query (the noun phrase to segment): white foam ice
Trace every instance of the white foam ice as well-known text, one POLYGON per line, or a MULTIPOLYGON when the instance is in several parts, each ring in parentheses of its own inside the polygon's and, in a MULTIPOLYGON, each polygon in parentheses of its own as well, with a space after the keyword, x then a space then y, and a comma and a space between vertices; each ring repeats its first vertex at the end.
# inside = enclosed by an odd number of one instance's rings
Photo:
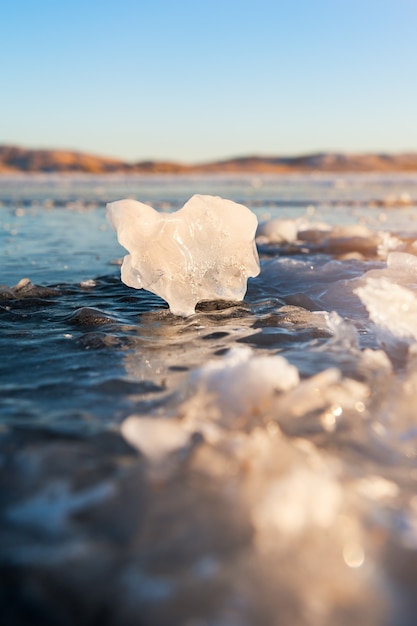
POLYGON ((238 417, 258 415, 264 414, 276 393, 288 391, 299 384, 299 376, 297 368, 289 363, 285 358, 279 355, 258 355, 248 346, 233 347, 222 359, 213 359, 191 373, 188 384, 192 391, 191 398, 188 403, 188 410, 195 408, 195 415, 199 414, 204 405, 206 414, 216 418, 221 417, 226 420, 238 417))
POLYGON ((121 431, 126 440, 141 451, 152 462, 162 462, 166 456, 188 444, 192 433, 198 431, 213 443, 221 440, 224 436, 224 429, 240 429, 244 423, 262 424, 271 419, 276 424, 284 424, 317 413, 325 430, 335 430, 338 421, 348 415, 360 416, 365 410, 370 391, 366 384, 343 376, 338 368, 329 368, 305 380, 300 381, 298 369, 280 355, 258 354, 248 346, 233 347, 223 358, 213 358, 204 365, 191 371, 183 383, 182 391, 177 396, 171 417, 149 416, 131 416, 123 422, 121 431))
POLYGON ((286 392, 299 384, 299 371, 282 356, 257 355, 249 346, 239 346, 232 349, 221 359, 213 359, 190 373, 184 384, 183 393, 178 395, 177 417, 159 417, 154 415, 144 416, 132 415, 125 419, 121 426, 121 432, 126 441, 142 452, 151 463, 160 464, 169 455, 187 445, 193 432, 197 430, 204 434, 205 438, 213 442, 222 438, 221 428, 231 426, 238 419, 263 416, 268 410, 276 394, 286 392))
POLYGON ((194 313, 196 304, 203 300, 242 300, 246 292, 248 278, 259 274, 259 260, 254 240, 257 226, 257 218, 248 208, 229 200, 207 195, 194 195, 178 212, 162 215, 146 204, 127 199, 107 204, 108 219, 116 231, 120 244, 129 251, 122 264, 121 277, 124 283, 137 289, 143 288, 158 295, 167 301, 173 314, 186 317, 194 313))

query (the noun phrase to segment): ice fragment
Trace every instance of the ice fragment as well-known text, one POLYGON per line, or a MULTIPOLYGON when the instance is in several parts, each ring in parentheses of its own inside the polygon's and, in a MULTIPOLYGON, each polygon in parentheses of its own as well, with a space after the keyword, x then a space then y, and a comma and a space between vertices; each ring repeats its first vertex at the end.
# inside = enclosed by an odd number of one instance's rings
POLYGON ((277 393, 285 392, 294 388, 299 384, 299 374, 297 368, 280 355, 258 355, 250 348, 246 346, 235 346, 220 360, 212 359, 191 374, 190 381, 193 391, 192 402, 197 404, 196 412, 200 412, 203 406, 205 413, 209 413, 211 409, 221 415, 223 419, 261 414, 266 410, 277 393))
POLYGON ((259 260, 254 240, 257 226, 257 218, 251 211, 242 205, 218 197, 203 195, 194 195, 179 211, 166 215, 160 214, 151 207, 134 200, 121 200, 107 205, 108 220, 116 231, 120 244, 130 252, 124 259, 121 271, 121 278, 124 283, 137 289, 143 288, 158 295, 167 301, 173 314, 186 317, 194 313, 196 304, 200 301, 217 299, 237 301, 242 300, 246 292, 248 278, 259 275, 259 260))
POLYGON ((140 417, 133 415, 125 419, 121 427, 122 436, 133 446, 138 449, 149 459, 153 461, 161 460, 167 455, 179 449, 185 445, 189 439, 189 433, 182 428, 178 421, 165 418, 140 417))
POLYGON ((410 343, 417 340, 417 297, 412 291, 383 277, 381 278, 367 278, 366 284, 356 289, 355 292, 366 307, 373 322, 381 329, 382 333, 387 333, 397 338, 410 343))
POLYGON ((284 219, 273 219, 260 224, 257 233, 257 238, 260 243, 283 243, 281 242, 291 243, 297 240, 298 231, 300 220, 284 219))

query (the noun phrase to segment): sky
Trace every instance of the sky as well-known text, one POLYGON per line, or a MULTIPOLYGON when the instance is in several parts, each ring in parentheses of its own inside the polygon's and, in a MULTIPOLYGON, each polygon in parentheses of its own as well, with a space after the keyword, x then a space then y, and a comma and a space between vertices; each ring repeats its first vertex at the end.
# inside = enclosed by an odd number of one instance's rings
POLYGON ((0 0, 1 23, 0 28, 0 143, 27 147, 72 149, 134 161, 153 159, 193 163, 247 155, 287 156, 325 151, 364 152, 417 151, 417 0, 70 0, 0 0))

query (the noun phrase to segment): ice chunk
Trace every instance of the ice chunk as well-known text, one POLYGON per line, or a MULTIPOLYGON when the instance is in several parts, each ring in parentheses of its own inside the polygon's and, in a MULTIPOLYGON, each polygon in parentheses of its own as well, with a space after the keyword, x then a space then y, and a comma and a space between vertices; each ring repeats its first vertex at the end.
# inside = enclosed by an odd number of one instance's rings
POLYGON ((193 389, 193 394, 188 406, 189 411, 194 404, 196 413, 201 413, 202 407, 207 415, 211 413, 213 417, 220 416, 227 419, 262 414, 267 410, 277 392, 285 392, 297 386, 299 382, 299 376, 297 368, 280 355, 257 355, 250 347, 240 346, 232 349, 220 360, 212 360, 193 372, 190 378, 190 384, 193 389))
POLYGON ((141 451, 146 457, 152 461, 158 461, 162 459, 167 455, 183 447, 189 440, 189 433, 185 431, 177 420, 171 420, 167 418, 143 417, 133 415, 125 419, 121 427, 122 436, 133 446, 141 451))
POLYGON ((262 223, 259 226, 257 234, 257 238, 260 243, 283 243, 281 242, 291 243, 297 240, 298 231, 300 220, 284 219, 274 219, 262 223))
MULTIPOLYGON (((393 250, 401 249, 404 245, 402 241, 397 237, 388 232, 381 231, 379 233, 380 241, 377 247, 377 253, 380 258, 385 259, 391 255, 393 250)), ((401 252, 397 254, 402 254, 401 252)))
POLYGON ((337 226, 332 227, 324 223, 311 223, 303 222, 298 229, 298 240, 304 244, 314 247, 318 246, 322 250, 333 254, 355 256, 359 258, 366 256, 377 254, 380 258, 386 258, 389 253, 393 250, 397 250, 403 247, 403 242, 397 237, 389 233, 383 232, 374 232, 364 225, 360 224, 356 224, 337 226))
MULTIPOLYGON (((323 315, 329 328, 333 334, 333 342, 332 340, 333 347, 337 347, 346 351, 357 350, 359 347, 358 335, 356 329, 352 323, 343 318, 334 311, 329 313, 325 312, 323 315)), ((316 312, 316 315, 323 313, 321 312, 316 312)))
POLYGON ((32 283, 29 278, 23 278, 13 287, 9 287, 5 285, 0 285, 0 300, 5 300, 33 298, 47 298, 59 295, 59 290, 52 287, 43 287, 32 283))
POLYGON ((124 283, 137 289, 143 288, 158 295, 167 301, 173 314, 186 317, 194 313, 196 304, 200 301, 217 299, 238 301, 243 299, 247 288, 247 279, 258 275, 260 270, 258 255, 254 241, 257 225, 257 217, 244 206, 222 198, 204 195, 194 195, 180 210, 172 214, 162 215, 149 206, 133 200, 123 200, 107 204, 108 219, 116 231, 120 244, 129 251, 122 264, 121 277, 124 283))
POLYGON ((390 270, 397 273, 398 278, 407 278, 408 274, 414 280, 417 272, 417 256, 403 252, 396 252, 391 252, 387 259, 387 265, 390 270))
POLYGON ((286 422, 295 418, 302 418, 314 412, 321 411, 327 426, 329 426, 329 418, 335 426, 337 419, 342 416, 344 412, 357 411, 359 406, 364 410, 369 388, 364 384, 352 379, 343 377, 341 372, 336 368, 329 368, 302 382, 298 386, 275 399, 273 413, 274 417, 279 423, 286 422))
POLYGON ((417 340, 417 297, 412 291, 383 277, 381 278, 367 278, 366 284, 356 289, 355 292, 366 307, 372 320, 383 332, 410 343, 417 340))

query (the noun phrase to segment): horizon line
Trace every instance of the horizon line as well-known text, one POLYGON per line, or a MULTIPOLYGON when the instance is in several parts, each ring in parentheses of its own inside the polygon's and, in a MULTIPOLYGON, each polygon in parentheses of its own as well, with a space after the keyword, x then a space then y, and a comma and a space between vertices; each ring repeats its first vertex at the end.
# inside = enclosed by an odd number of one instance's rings
POLYGON ((105 160, 115 161, 128 165, 137 165, 149 163, 163 163, 187 166, 199 166, 240 160, 257 159, 272 159, 293 160, 306 158, 316 156, 343 156, 352 157, 356 156, 360 157, 369 156, 404 156, 408 155, 412 156, 417 155, 417 148, 413 150, 408 149, 398 150, 375 149, 373 150, 355 150, 331 149, 304 150, 292 153, 268 152, 262 152, 258 151, 241 153, 235 153, 229 156, 225 156, 212 158, 198 159, 190 161, 177 158, 153 157, 148 157, 129 159, 100 152, 93 150, 68 147, 47 146, 39 147, 30 147, 17 143, 10 143, 0 142, 0 152, 4 149, 14 149, 21 150, 25 152, 47 152, 70 153, 76 155, 88 156, 105 160))

